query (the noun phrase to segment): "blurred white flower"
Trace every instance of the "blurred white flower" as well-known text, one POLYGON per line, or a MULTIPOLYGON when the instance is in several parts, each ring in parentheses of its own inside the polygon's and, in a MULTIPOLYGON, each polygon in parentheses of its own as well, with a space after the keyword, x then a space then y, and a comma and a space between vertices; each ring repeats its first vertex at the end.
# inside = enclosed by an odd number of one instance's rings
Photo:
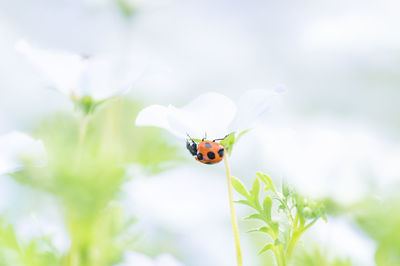
POLYGON ((343 258, 350 258, 354 265, 370 266, 375 265, 374 260, 374 256, 376 248, 376 243, 357 228, 344 219, 342 218, 338 218, 330 217, 328 223, 321 221, 317 222, 307 233, 307 237, 313 238, 320 248, 327 250, 329 255, 334 255, 343 258))
POLYGON ((370 196, 371 191, 383 190, 398 183, 400 170, 400 144, 385 140, 370 127, 351 120, 347 121, 334 119, 325 116, 321 119, 303 120, 299 123, 300 119, 295 117, 283 123, 290 124, 293 128, 282 128, 283 117, 277 124, 271 123, 266 127, 260 127, 252 133, 258 135, 260 142, 261 157, 264 165, 268 166, 267 172, 274 176, 287 178, 300 192, 315 197, 331 197, 342 204, 349 204, 357 202, 366 196, 370 196))
MULTIPOLYGON (((16 219, 13 223, 15 228, 16 236, 23 241, 28 241, 32 239, 45 238, 49 239, 48 244, 44 245, 43 249, 44 248, 54 252, 55 250, 61 253, 64 253, 68 251, 71 243, 68 233, 64 224, 59 214, 55 213, 53 209, 56 206, 50 206, 48 205, 41 205, 42 210, 33 211, 28 215, 22 215, 16 219)), ((55 201, 54 198, 49 198, 50 200, 55 201)))
POLYGON ((185 265, 177 261, 174 257, 169 254, 162 254, 153 259, 141 253, 132 251, 131 251, 124 253, 124 261, 116 266, 133 266, 131 265, 140 266, 183 266, 185 265))
POLYGON ((116 1, 104 0, 86 0, 87 3, 92 6, 99 7, 108 8, 113 5, 118 5, 122 7, 129 8, 133 10, 141 9, 146 8, 155 8, 165 6, 171 2, 171 0, 120 0, 116 1))
POLYGON ((0 136, 0 175, 9 173, 20 170, 27 163, 40 167, 44 166, 47 162, 47 155, 43 144, 41 140, 36 140, 31 137, 30 136, 20 132, 13 132, 0 136))
POLYGON ((138 115, 136 121, 136 125, 141 126, 156 126, 166 129, 177 136, 184 138, 189 134, 192 138, 200 138, 206 135, 209 139, 217 138, 221 138, 230 133, 235 132, 239 133, 251 127, 269 110, 271 106, 277 99, 277 97, 283 90, 278 89, 274 90, 250 90, 245 92, 236 103, 224 95, 213 92, 203 94, 181 108, 178 108, 172 105, 167 106, 156 105, 152 105, 142 110, 138 115))
POLYGON ((55 88, 75 100, 88 96, 97 102, 126 93, 131 89, 134 79, 137 78, 137 72, 133 72, 131 68, 118 63, 115 59, 106 57, 91 57, 60 51, 45 50, 32 47, 29 43, 24 40, 19 40, 15 46, 16 50, 26 56, 32 64, 36 66, 46 77, 55 88))

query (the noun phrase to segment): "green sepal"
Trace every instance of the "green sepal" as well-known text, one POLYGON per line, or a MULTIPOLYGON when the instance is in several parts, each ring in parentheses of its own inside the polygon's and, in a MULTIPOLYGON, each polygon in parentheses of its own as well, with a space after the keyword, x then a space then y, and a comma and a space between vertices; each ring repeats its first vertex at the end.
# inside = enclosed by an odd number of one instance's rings
POLYGON ((129 1, 125 0, 115 0, 115 3, 118 9, 119 9, 123 16, 129 19, 130 18, 138 11, 138 8, 133 4, 129 1))
POLYGON ((71 98, 75 104, 75 108, 80 110, 81 111, 86 115, 88 115, 94 112, 97 107, 98 107, 107 101, 108 99, 103 100, 99 101, 95 101, 91 96, 86 96, 79 98, 72 96, 71 98))
POLYGON ((225 149, 227 154, 230 156, 232 152, 233 147, 235 143, 235 132, 231 132, 233 133, 228 134, 225 138, 220 141, 219 143, 224 146, 225 149))

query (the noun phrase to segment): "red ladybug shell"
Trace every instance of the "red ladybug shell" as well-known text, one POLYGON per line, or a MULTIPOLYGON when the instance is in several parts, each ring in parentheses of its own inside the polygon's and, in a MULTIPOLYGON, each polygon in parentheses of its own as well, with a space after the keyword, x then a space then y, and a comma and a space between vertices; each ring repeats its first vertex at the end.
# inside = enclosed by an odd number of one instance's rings
POLYGON ((219 143, 211 141, 206 140, 199 143, 197 147, 198 151, 197 150, 197 154, 195 157, 196 160, 202 163, 209 164, 214 164, 219 162, 223 159, 225 152, 225 150, 223 146, 219 143))

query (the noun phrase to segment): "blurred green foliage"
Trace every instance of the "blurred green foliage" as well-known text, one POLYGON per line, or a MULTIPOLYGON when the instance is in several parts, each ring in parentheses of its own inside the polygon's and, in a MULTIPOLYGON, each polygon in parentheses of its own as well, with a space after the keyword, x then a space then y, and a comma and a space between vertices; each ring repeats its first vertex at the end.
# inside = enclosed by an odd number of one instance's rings
POLYGON ((302 234, 314 224, 319 218, 323 218, 326 222, 325 208, 323 202, 309 199, 300 195, 284 183, 280 192, 276 189, 270 177, 267 174, 257 173, 257 177, 253 183, 252 189, 249 191, 239 179, 232 177, 232 184, 236 191, 246 199, 237 201, 237 203, 246 205, 257 211, 244 219, 263 221, 263 226, 251 230, 248 232, 259 232, 267 235, 268 241, 259 252, 259 255, 269 251, 274 252, 275 261, 278 266, 284 266, 290 264, 296 245, 302 234), (285 215, 285 219, 278 219, 278 217, 273 217, 272 212, 274 201, 278 203, 278 211, 285 215), (262 191, 267 192, 267 195, 260 195, 262 191), (259 201, 261 196, 263 200, 259 201))
MULTIPOLYGON (((57 114, 46 119, 37 127, 36 136, 44 141, 48 156, 48 165, 43 168, 28 167, 12 175, 16 180, 35 189, 49 193, 55 196, 65 218, 65 222, 71 241, 70 251, 57 257, 51 250, 41 254, 39 247, 40 241, 34 240, 26 241, 17 239, 12 227, 4 225, 2 229, 2 246, 5 246, 21 265, 111 265, 121 261, 123 252, 132 248, 135 236, 127 237, 127 231, 132 224, 132 217, 126 217, 118 201, 118 195, 123 184, 132 177, 126 174, 126 168, 132 164, 150 173, 155 173, 172 166, 171 162, 176 162, 181 159, 177 152, 177 148, 166 141, 157 128, 139 128, 134 125, 135 118, 140 108, 137 104, 121 99, 116 99, 87 114, 57 114)), ((16 262, 3 265, 18 265, 16 262)))
POLYGON ((382 199, 367 199, 357 205, 357 209, 352 212, 356 222, 362 230, 366 232, 368 236, 377 242, 377 248, 375 256, 375 261, 378 266, 395 266, 400 265, 400 197, 396 194, 394 195, 388 195, 382 199))
POLYGON ((59 265, 60 259, 59 255, 49 240, 45 236, 38 238, 34 238, 23 242, 19 241, 14 229, 12 225, 8 223, 3 219, 0 220, 0 266, 12 266, 27 265, 31 266, 54 265, 59 265))
POLYGON ((131 2, 133 1, 125 0, 112 0, 115 4, 123 16, 127 18, 128 19, 132 18, 136 13, 138 10, 138 8, 131 2))
POLYGON ((297 253, 295 266, 352 266, 353 264, 350 259, 345 259, 334 257, 328 256, 333 252, 323 251, 322 252, 321 248, 315 247, 309 251, 305 250, 301 250, 303 251, 297 253))

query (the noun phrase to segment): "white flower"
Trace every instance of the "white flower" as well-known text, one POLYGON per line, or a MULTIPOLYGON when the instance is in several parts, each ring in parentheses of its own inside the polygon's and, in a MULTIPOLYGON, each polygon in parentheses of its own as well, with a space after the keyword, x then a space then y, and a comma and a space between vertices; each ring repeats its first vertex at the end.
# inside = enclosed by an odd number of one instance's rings
POLYGON ((163 254, 159 255, 154 259, 151 258, 141 253, 137 252, 130 251, 125 253, 123 262, 117 265, 118 266, 129 266, 133 265, 138 266, 183 266, 185 265, 177 261, 174 257, 169 254, 163 254))
POLYGON ((23 168, 24 164, 28 162, 38 167, 44 166, 47 162, 47 157, 45 149, 42 141, 33 139, 33 138, 23 133, 19 132, 13 132, 0 136, 0 175, 9 173, 17 171, 23 168))
POLYGON ((296 118, 277 123, 271 123, 266 127, 260 127, 253 132, 260 140, 261 159, 269 168, 264 170, 273 176, 286 178, 290 184, 294 185, 301 193, 319 198, 330 197, 342 204, 355 204, 367 196, 371 196, 371 191, 384 191, 398 182, 400 169, 400 144, 386 140, 369 126, 349 120, 339 119, 325 116, 308 120, 296 118), (283 128, 282 123, 289 125, 293 128, 283 128))
POLYGON ((357 265, 371 266, 375 265, 374 260, 374 256, 376 249, 376 243, 356 227, 344 219, 340 218, 330 217, 327 223, 320 221, 315 224, 306 234, 310 239, 305 241, 305 242, 309 243, 312 238, 322 250, 327 250, 329 255, 333 255, 342 258, 349 258, 357 265))
POLYGON ((156 105, 152 105, 142 110, 138 115, 136 121, 136 125, 141 126, 155 126, 163 128, 180 137, 185 138, 188 134, 194 138, 201 138, 206 136, 210 139, 222 138, 228 134, 234 132, 238 133, 251 127, 267 112, 275 101, 282 90, 249 90, 244 93, 236 103, 224 95, 212 92, 203 94, 181 108, 178 108, 172 105, 167 106, 156 105))
POLYGON ((106 57, 87 57, 72 53, 57 51, 45 50, 34 48, 24 40, 19 40, 16 44, 16 50, 25 55, 33 65, 35 65, 46 77, 55 88, 75 100, 78 100, 86 96, 90 96, 96 102, 104 100, 128 92, 132 86, 132 80, 136 77, 129 67, 117 63, 114 59, 106 57))
POLYGON ((119 2, 106 0, 86 0, 87 3, 92 6, 99 7, 108 8, 113 5, 122 3, 125 6, 129 7, 135 10, 139 9, 148 8, 155 8, 165 6, 171 2, 170 0, 124 0, 119 2))

